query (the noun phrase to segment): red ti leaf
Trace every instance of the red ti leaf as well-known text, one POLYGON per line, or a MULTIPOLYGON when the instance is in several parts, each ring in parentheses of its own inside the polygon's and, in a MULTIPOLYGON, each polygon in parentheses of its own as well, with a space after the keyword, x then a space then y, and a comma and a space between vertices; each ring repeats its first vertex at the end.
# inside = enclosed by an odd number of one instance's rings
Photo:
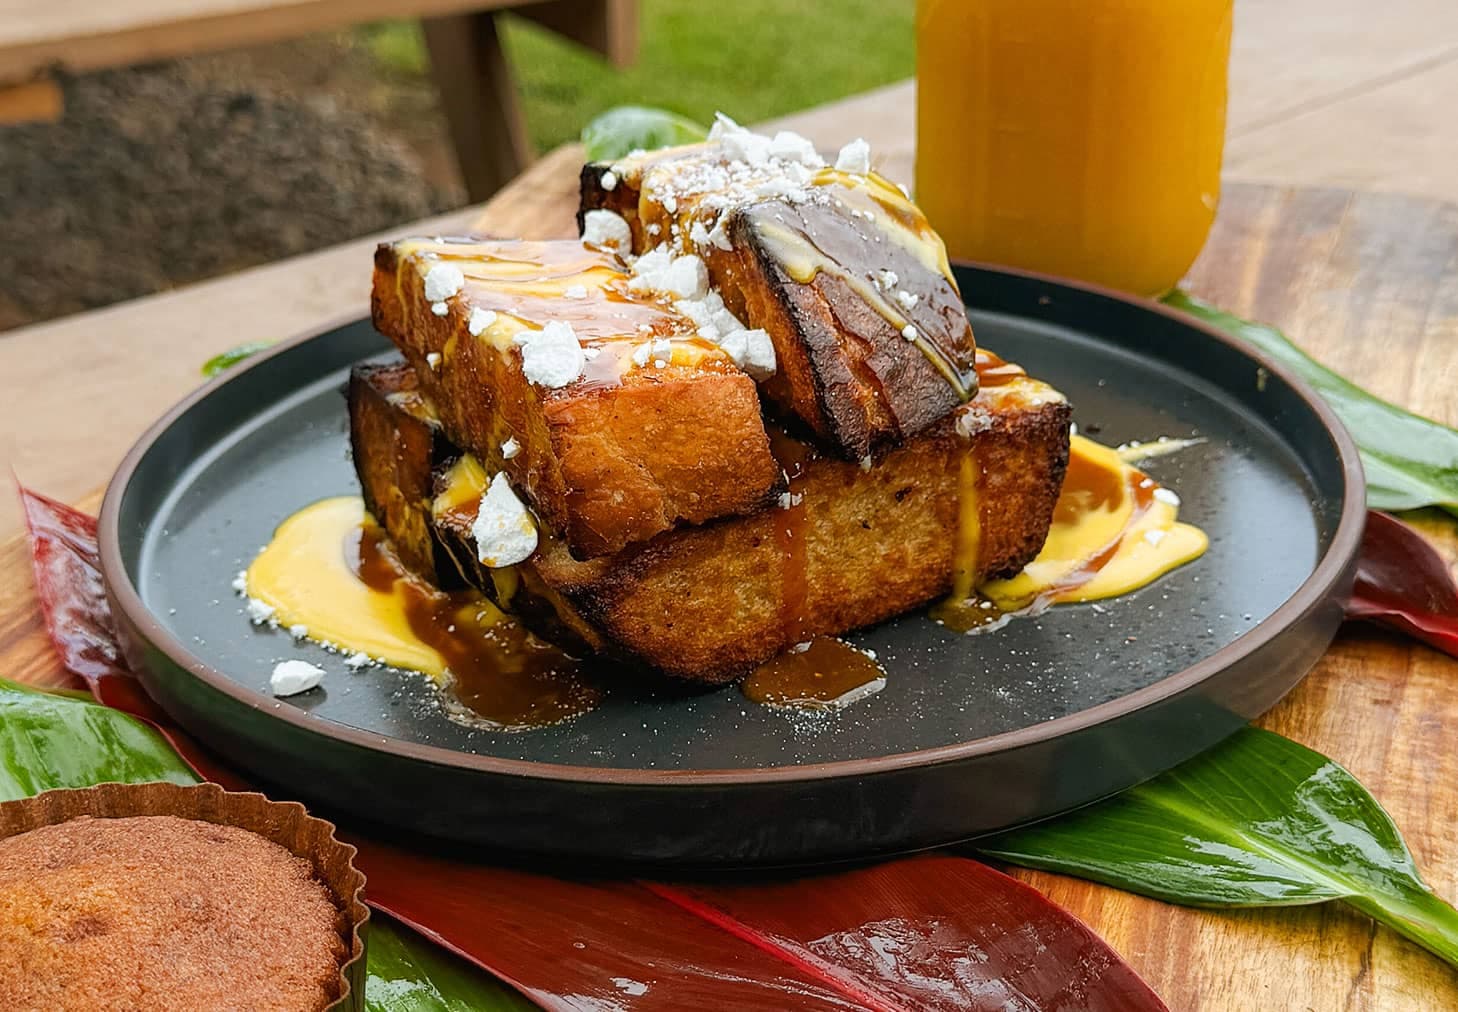
MULTIPOLYGON (((816 1011, 1005 1010, 1160 1012, 1166 1008, 1129 967, 1082 923, 1035 891, 969 858, 924 855, 852 871, 793 880, 682 885, 562 878, 414 851, 352 832, 370 903, 511 984, 548 1009, 792 1008, 816 1011)), ((94 519, 44 497, 23 491, 41 606, 56 649, 68 668, 86 680, 97 699, 153 723, 200 774, 235 789, 249 785, 171 723, 125 668, 98 572, 94 519)))
POLYGON ((1355 586, 1346 607, 1347 618, 1372 620, 1396 629, 1453 656, 1458 656, 1458 587, 1446 562, 1418 532, 1384 512, 1368 511, 1355 586))
POLYGON ((117 640, 102 582, 98 556, 95 518, 48 498, 21 488, 20 495, 30 543, 36 591, 50 639, 66 669, 89 683, 94 679, 127 672, 117 650, 117 640))
POLYGON ((919 856, 833 874, 763 883, 651 888, 682 906, 731 919, 739 933, 755 936, 858 991, 857 997, 870 1008, 929 1010, 997 1009, 1017 1012, 1144 1009, 1162 1007, 1147 985, 1092 931, 1035 890, 979 862, 944 854, 919 856), (956 982, 956 987, 936 986, 935 982, 956 982))
POLYGON ((29 537, 37 596, 51 642, 65 668, 84 681, 97 701, 142 719, 157 729, 199 775, 234 790, 248 789, 247 782, 224 766, 177 728, 142 688, 122 656, 100 570, 95 518, 23 487, 20 492, 29 537))

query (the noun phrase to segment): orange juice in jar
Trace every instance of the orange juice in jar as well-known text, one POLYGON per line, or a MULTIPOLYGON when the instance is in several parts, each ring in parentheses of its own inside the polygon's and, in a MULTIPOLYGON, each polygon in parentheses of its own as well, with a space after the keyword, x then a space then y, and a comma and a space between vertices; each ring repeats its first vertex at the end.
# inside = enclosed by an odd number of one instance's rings
POLYGON ((945 241, 951 255, 1078 278, 1140 294, 1156 295, 1174 286, 1193 262, 1208 235, 1219 192, 1233 0, 919 0, 917 14, 918 78, 916 199, 945 241))

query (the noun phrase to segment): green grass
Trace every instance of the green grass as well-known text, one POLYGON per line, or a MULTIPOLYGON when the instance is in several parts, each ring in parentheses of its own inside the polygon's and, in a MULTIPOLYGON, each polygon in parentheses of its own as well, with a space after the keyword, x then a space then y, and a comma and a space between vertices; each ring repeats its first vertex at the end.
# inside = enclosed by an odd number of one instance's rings
MULTIPOLYGON (((913 26, 914 0, 839 0, 835 3, 787 3, 782 0, 746 0, 708 5, 690 0, 643 0, 640 12, 640 54, 635 66, 619 71, 584 50, 518 18, 506 18, 505 43, 521 92, 531 138, 543 150, 576 138, 585 122, 606 108, 629 103, 664 107, 706 123, 720 110, 745 123, 775 117, 904 78, 913 73, 914 49, 913 26)), ((425 74, 428 61, 415 23, 389 22, 365 28, 368 47, 379 61, 396 72, 425 74)))

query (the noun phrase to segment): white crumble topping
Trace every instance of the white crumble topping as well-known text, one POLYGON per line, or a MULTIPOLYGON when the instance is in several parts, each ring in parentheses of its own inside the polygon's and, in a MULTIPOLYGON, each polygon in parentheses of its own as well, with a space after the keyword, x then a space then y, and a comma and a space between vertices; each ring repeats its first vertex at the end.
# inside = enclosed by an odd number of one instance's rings
POLYGON ((864 472, 869 472, 872 468, 873 464, 873 460, 872 456, 868 454, 859 460, 859 467, 864 472))
POLYGON ((870 171, 870 146, 863 138, 857 138, 841 148, 835 163, 835 168, 840 171, 850 173, 864 175, 870 171))
POLYGON ((441 353, 431 352, 426 354, 426 362, 432 370, 438 370, 442 361, 441 353))
POLYGON ((628 222, 620 215, 610 210, 589 210, 584 215, 582 240, 586 245, 610 249, 622 255, 630 255, 632 246, 632 233, 628 222))
POLYGON ((725 219, 722 215, 716 222, 713 228, 708 233, 708 242, 721 250, 730 252, 734 249, 725 229, 725 219))
POLYGON ((692 254, 674 256, 661 246, 639 257, 633 264, 633 277, 628 284, 629 291, 664 295, 677 300, 702 300, 708 293, 709 283, 707 269, 702 259, 692 254))
POLYGON ((280 697, 291 696, 311 690, 319 685, 325 673, 322 668, 302 660, 291 659, 276 663, 270 677, 270 687, 273 694, 280 697))
POLYGON ((917 330, 914 325, 908 324, 901 331, 902 337, 909 341, 914 341, 919 337, 917 330))
POLYGON ((276 610, 273 606, 257 598, 249 598, 247 605, 247 611, 250 621, 255 625, 273 623, 276 610))
POLYGON ((473 307, 467 322, 468 332, 473 336, 478 336, 494 324, 498 317, 496 312, 478 307, 473 307))
POLYGON ((374 663, 372 658, 363 652, 355 652, 345 658, 344 663, 349 670, 358 670, 374 663))
POLYGON ((771 140, 768 149, 770 157, 799 163, 808 167, 821 167, 824 163, 818 154, 812 142, 803 136, 791 131, 778 131, 771 140))
POLYGON ((665 367, 672 354, 672 341, 667 338, 656 338, 649 342, 645 342, 637 346, 632 355, 632 361, 640 367, 646 367, 651 359, 657 368, 665 367))
POLYGON ((578 300, 586 299, 588 295, 588 291, 585 285, 579 284, 574 284, 566 288, 563 292, 563 298, 578 300))
POLYGON ((739 331, 726 336, 720 342, 721 348, 751 377, 758 380, 766 379, 776 371, 776 360, 773 344, 767 332, 761 329, 739 331))
POLYGON ((876 273, 875 280, 878 287, 883 291, 889 292, 895 289, 899 282, 899 277, 895 272, 888 270, 881 270, 876 273))
POLYGON ((600 186, 605 191, 611 192, 616 188, 618 181, 617 175, 613 171, 609 170, 602 173, 599 179, 600 186))
POLYGON ((452 264, 446 263, 435 263, 424 276, 424 293, 427 300, 432 303, 441 303, 458 293, 464 285, 465 279, 461 270, 452 264))
POLYGON ((1154 489, 1152 494, 1155 499, 1160 502, 1173 507, 1178 507, 1181 503, 1181 499, 1173 490, 1163 487, 1159 487, 1154 489))
POLYGON ((895 300, 902 309, 909 312, 915 308, 919 301, 919 296, 904 290, 898 290, 895 295, 895 300))
POLYGON ((536 548, 539 534, 532 516, 512 489, 504 473, 498 473, 492 480, 481 500, 477 515, 472 527, 472 535, 476 541, 478 557, 481 563, 491 568, 499 568, 516 564, 526 560, 536 548))
POLYGON ((437 316, 445 316, 449 313, 449 308, 447 303, 443 301, 433 302, 430 308, 432 313, 437 316))
POLYGON ((246 570, 240 570, 236 575, 232 582, 231 586, 235 593, 246 596, 247 592, 247 575, 246 570))
POLYGON ((514 459, 520 452, 520 445, 514 437, 509 437, 501 446, 501 452, 503 459, 507 460, 514 459))
POLYGON ((702 299, 676 301, 673 308, 688 317, 696 324, 700 336, 713 343, 720 343, 724 337, 745 329, 744 324, 725 306, 719 292, 710 290, 702 299))
POLYGON ((657 235, 661 234, 662 229, 660 224, 655 222, 648 225, 646 231, 651 235, 657 236, 657 235))
POLYGON ((296 640, 307 639, 309 632, 307 626, 299 623, 288 626, 288 633, 296 640))
POLYGON ((585 364, 583 349, 570 323, 555 320, 547 323, 542 330, 523 330, 513 336, 513 341, 521 350, 523 372, 528 380, 540 386, 558 388, 568 385, 581 375, 585 364))
MULTIPOLYGON (((688 200, 696 202, 693 210, 707 230, 707 239, 694 234, 690 224, 688 240, 700 246, 707 242, 727 250, 732 247, 719 229, 721 211, 747 200, 778 197, 794 202, 810 199, 814 172, 826 165, 809 140, 793 132, 781 131, 772 138, 753 133, 721 114, 717 117, 708 139, 713 142, 703 155, 679 160, 661 171, 648 170, 643 193, 673 214, 688 200)), ((649 226, 649 234, 657 235, 661 233, 649 226)), ((679 234, 676 238, 681 245, 686 237, 679 234)))

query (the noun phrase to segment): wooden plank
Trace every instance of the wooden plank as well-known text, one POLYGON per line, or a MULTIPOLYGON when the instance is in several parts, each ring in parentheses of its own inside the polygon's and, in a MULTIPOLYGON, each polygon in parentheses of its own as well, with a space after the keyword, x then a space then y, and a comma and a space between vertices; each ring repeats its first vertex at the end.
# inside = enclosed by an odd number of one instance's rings
POLYGON ((478 12, 426 19, 423 24, 433 72, 468 196, 474 201, 484 200, 521 173, 531 161, 532 154, 511 71, 501 46, 495 14, 478 12))
POLYGON ((76 72, 131 64, 220 49, 237 48, 386 18, 431 17, 512 6, 522 0, 130 0, 124 3, 99 4, 81 0, 61 0, 40 4, 24 0, 0 0, 0 81, 22 81, 58 66, 76 72))
MULTIPOLYGON (((1226 171, 1241 178, 1287 184, 1296 183, 1393 191, 1458 201, 1458 174, 1452 170, 1458 159, 1458 137, 1453 110, 1458 100, 1458 49, 1456 45, 1447 59, 1406 76, 1348 94, 1243 131, 1231 130, 1225 154, 1226 171)), ((1458 21, 1458 3, 1451 6, 1452 20, 1458 21)))

